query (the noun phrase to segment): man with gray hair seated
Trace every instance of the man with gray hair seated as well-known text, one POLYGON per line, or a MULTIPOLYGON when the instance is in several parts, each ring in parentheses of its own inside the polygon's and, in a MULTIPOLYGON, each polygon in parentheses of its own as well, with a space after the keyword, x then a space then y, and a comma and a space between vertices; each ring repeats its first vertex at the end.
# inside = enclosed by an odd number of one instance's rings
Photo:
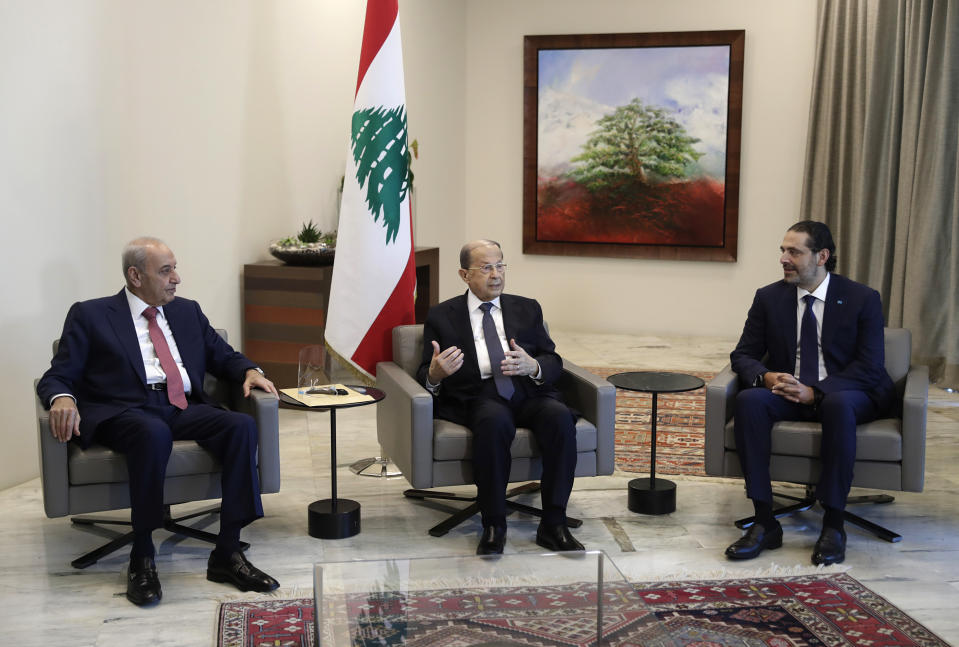
POLYGON ((276 394, 275 387, 254 363, 228 345, 211 326, 196 302, 175 296, 180 281, 173 252, 156 238, 137 238, 126 246, 121 257, 126 287, 113 296, 75 303, 67 314, 57 353, 36 388, 42 402, 49 408, 51 432, 60 442, 77 441, 84 449, 97 442, 125 455, 128 463, 133 541, 125 595, 136 606, 159 602, 162 592, 154 560, 153 530, 162 526, 165 472, 174 440, 192 439, 219 459, 222 466, 222 497, 219 535, 208 562, 207 580, 230 583, 243 591, 272 591, 278 587, 277 581, 253 566, 241 551, 240 529, 263 515, 257 471, 257 430, 252 417, 218 408, 203 392, 203 376, 207 372, 243 385, 244 396, 254 387, 276 394))
POLYGON ((504 293, 506 269, 500 244, 490 240, 477 240, 462 246, 459 274, 469 290, 430 309, 424 328, 424 349, 417 380, 435 395, 435 416, 467 426, 473 434, 473 470, 483 527, 477 554, 502 554, 506 536, 506 493, 511 461, 510 447, 518 426, 529 427, 541 452, 543 468, 541 483, 543 514, 536 535, 536 544, 550 551, 584 550, 582 545, 568 531, 565 509, 572 489, 577 458, 574 416, 554 386, 562 371, 562 361, 544 325, 541 307, 534 299, 504 293))

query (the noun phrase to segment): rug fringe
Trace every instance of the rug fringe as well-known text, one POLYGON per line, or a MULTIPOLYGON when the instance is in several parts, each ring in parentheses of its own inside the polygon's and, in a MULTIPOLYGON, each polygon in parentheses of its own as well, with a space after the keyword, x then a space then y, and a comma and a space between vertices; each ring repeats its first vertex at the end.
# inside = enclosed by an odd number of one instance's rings
POLYGON ((284 599, 293 599, 313 597, 313 587, 306 587, 294 586, 292 587, 282 587, 267 593, 247 593, 241 592, 227 593, 221 596, 214 597, 214 601, 218 604, 229 602, 258 602, 267 600, 284 599))
POLYGON ((820 574, 835 574, 847 572, 851 567, 845 565, 815 566, 809 566, 797 564, 791 565, 779 565, 774 562, 767 567, 752 569, 733 569, 726 567, 705 571, 697 571, 684 568, 680 571, 649 577, 635 577, 629 581, 636 586, 640 586, 646 583, 658 583, 676 581, 688 581, 748 579, 813 575, 820 574))

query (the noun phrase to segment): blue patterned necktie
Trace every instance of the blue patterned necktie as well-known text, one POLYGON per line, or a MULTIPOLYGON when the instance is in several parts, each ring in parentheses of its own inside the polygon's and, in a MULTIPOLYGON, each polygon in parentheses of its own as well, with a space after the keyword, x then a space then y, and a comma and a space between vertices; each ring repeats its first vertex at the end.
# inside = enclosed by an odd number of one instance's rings
POLYGON ((481 303, 480 308, 483 312, 482 325, 485 341, 490 359, 492 374, 497 391, 503 399, 510 400, 515 390, 511 378, 502 373, 501 364, 505 357, 490 311, 493 303, 481 303))
POLYGON ((819 345, 817 329, 817 321, 813 309, 813 305, 816 299, 811 293, 803 297, 806 303, 805 310, 801 321, 800 342, 800 371, 799 380, 803 385, 811 386, 819 383, 819 345))

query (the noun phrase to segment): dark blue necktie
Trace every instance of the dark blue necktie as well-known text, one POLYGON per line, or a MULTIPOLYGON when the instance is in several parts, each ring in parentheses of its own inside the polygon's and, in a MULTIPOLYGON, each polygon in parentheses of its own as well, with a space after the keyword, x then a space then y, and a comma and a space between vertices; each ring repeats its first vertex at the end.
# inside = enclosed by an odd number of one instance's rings
POLYGON ((813 309, 813 305, 816 299, 811 293, 803 297, 806 303, 805 310, 801 321, 800 342, 800 371, 799 380, 803 385, 811 386, 819 383, 819 345, 816 318, 813 309))
POLYGON ((514 392, 514 386, 510 377, 502 373, 501 364, 505 357, 490 311, 493 303, 481 303, 480 308, 483 312, 482 325, 485 341, 490 359, 492 374, 497 391, 503 399, 510 400, 514 392))

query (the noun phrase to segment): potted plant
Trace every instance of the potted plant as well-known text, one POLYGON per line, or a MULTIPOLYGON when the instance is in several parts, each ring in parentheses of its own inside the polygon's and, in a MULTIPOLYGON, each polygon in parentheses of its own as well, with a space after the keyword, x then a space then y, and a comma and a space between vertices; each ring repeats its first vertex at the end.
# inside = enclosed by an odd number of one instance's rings
POLYGON ((290 265, 331 265, 334 259, 337 233, 335 230, 324 234, 311 220, 303 225, 297 236, 280 239, 270 244, 269 251, 276 258, 290 265))

